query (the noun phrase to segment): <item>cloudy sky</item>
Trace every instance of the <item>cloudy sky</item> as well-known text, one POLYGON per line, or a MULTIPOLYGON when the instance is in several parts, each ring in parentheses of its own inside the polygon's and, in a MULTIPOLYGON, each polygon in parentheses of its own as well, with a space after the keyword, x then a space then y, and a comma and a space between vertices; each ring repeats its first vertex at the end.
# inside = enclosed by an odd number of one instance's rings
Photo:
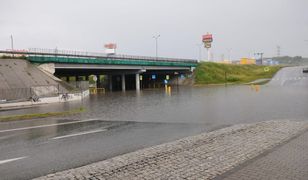
POLYGON ((223 53, 226 59, 231 51, 232 58, 251 56, 256 52, 264 52, 265 56, 275 56, 277 52, 277 45, 281 45, 281 55, 298 55, 308 57, 308 35, 308 0, 302 0, 26 0, 0 0, 0 49, 10 49, 10 35, 12 34, 14 38, 15 49, 25 49, 33 47, 62 49, 103 52, 105 43, 114 42, 118 44, 118 53, 127 54, 155 56, 155 42, 152 35, 160 34, 158 45, 159 56, 190 58, 198 58, 198 46, 201 42, 201 36, 207 32, 212 33, 214 38, 212 50, 215 59, 221 60, 223 53))

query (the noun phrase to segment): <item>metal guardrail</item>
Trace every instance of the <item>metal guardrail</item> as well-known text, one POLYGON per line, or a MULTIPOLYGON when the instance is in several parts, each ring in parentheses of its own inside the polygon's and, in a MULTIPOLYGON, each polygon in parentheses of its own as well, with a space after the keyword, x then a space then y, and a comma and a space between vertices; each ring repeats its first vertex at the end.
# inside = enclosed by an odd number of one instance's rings
MULTIPOLYGON (((4 89, 0 89, 0 103, 3 103, 13 101, 18 101, 33 100, 45 97, 52 97, 57 96, 60 94, 68 93, 68 91, 58 84, 56 85, 49 85, 35 86, 24 88, 16 88, 4 89)), ((75 89, 79 92, 81 91, 80 87, 79 89, 75 89)))
POLYGON ((119 59, 130 60, 136 60, 157 61, 178 62, 196 63, 199 61, 192 59, 172 58, 159 57, 143 56, 126 55, 118 54, 113 55, 101 53, 77 51, 64 50, 52 49, 31 48, 30 48, 29 51, 20 51, 4 50, 0 50, 0 53, 11 54, 13 54, 26 55, 24 56, 31 55, 56 56, 59 57, 63 56, 64 57, 77 57, 94 58, 92 59, 101 58, 105 58, 117 60, 119 59))

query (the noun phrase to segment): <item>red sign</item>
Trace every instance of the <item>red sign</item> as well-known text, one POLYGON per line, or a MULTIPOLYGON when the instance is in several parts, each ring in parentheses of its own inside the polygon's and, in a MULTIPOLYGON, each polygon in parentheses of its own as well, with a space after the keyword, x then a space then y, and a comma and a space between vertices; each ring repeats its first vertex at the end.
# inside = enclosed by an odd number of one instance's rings
POLYGON ((213 40, 212 34, 207 34, 202 36, 202 41, 205 42, 212 42, 213 40))
POLYGON ((113 43, 108 43, 110 44, 105 44, 104 48, 105 47, 107 49, 116 49, 117 48, 117 44, 113 43))

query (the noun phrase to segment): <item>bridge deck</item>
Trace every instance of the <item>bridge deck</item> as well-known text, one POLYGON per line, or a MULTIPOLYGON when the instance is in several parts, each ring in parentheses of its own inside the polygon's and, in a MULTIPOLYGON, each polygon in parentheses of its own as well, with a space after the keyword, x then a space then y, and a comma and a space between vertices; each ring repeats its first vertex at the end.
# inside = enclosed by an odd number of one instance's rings
POLYGON ((100 53, 94 53, 75 51, 52 50, 48 49, 30 49, 30 51, 0 51, 0 53, 25 55, 28 60, 32 62, 43 63, 59 63, 82 64, 90 64, 123 65, 131 65, 154 66, 168 66, 189 67, 195 67, 197 64, 197 60, 189 59, 173 58, 153 57, 141 56, 119 55, 111 55, 100 53))

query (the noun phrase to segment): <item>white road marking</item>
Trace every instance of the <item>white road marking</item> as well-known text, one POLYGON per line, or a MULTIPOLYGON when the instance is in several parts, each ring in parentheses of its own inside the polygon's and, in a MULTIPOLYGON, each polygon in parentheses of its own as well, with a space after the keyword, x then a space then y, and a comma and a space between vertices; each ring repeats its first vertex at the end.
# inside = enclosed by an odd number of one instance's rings
POLYGON ((23 156, 25 157, 11 158, 13 159, 1 160, 0 162, 0 166, 2 164, 9 163, 10 162, 19 160, 27 158, 27 156, 23 156))
POLYGON ((64 125, 71 124, 86 122, 91 121, 100 120, 98 119, 89 119, 85 120, 82 120, 69 122, 61 123, 54 124, 44 125, 37 126, 27 127, 13 129, 1 130, 0 129, 0 133, 7 132, 16 131, 27 130, 31 129, 42 128, 54 126, 64 125))
POLYGON ((73 134, 62 136, 60 136, 52 138, 54 140, 66 138, 71 137, 83 135, 95 133, 106 131, 108 130, 106 129, 102 129, 98 130, 95 130, 83 132, 79 133, 73 134))

